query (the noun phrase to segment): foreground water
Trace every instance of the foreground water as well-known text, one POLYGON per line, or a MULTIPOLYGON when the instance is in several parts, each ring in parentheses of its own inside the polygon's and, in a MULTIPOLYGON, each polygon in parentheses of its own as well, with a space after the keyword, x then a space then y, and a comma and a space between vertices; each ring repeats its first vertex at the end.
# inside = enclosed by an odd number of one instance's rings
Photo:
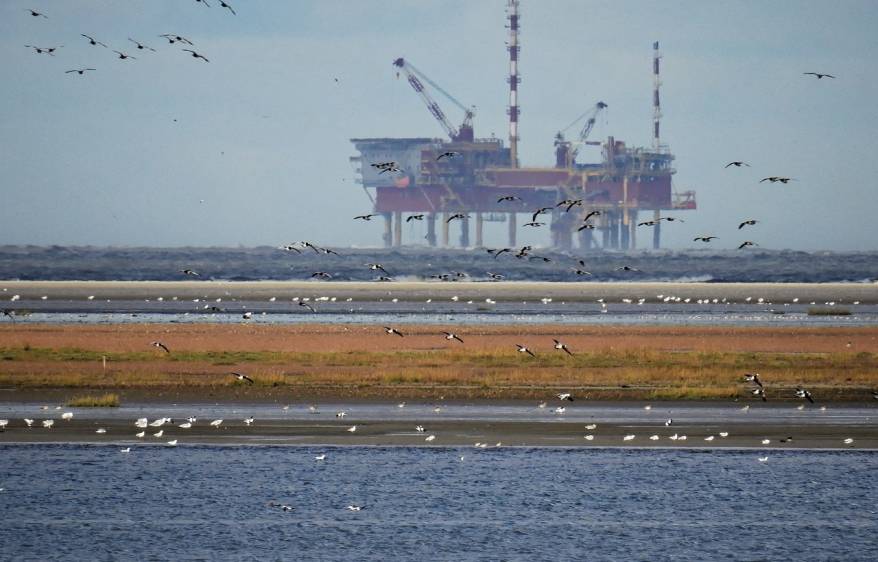
POLYGON ((719 559, 874 560, 878 555, 878 511, 876 507, 878 454, 848 451, 714 451, 527 449, 504 448, 478 451, 469 449, 258 447, 139 447, 124 455, 116 446, 53 445, 0 446, 0 558, 30 560, 183 559, 532 560, 696 560, 719 559), (290 513, 268 505, 273 501, 294 506, 290 513), (344 509, 351 503, 366 506, 358 513, 344 509), (313 460, 318 453, 327 453, 326 461, 313 460))

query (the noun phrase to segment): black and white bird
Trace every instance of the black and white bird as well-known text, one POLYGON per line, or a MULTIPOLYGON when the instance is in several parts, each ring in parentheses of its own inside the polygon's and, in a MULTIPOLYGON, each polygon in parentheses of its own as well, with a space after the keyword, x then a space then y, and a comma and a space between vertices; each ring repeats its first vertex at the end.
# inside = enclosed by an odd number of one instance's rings
POLYGON ((601 211, 597 210, 593 210, 586 214, 586 215, 582 220, 584 221, 582 222, 586 222, 593 216, 599 216, 602 214, 601 211))
POLYGON ((448 340, 456 340, 460 342, 461 343, 463 343, 463 341, 460 337, 453 333, 444 331, 441 333, 445 334, 445 339, 448 340))
POLYGON ((157 348, 159 348, 163 350, 167 353, 171 353, 169 349, 166 345, 159 341, 155 341, 151 343, 151 345, 157 348))
POLYGON ((302 301, 299 301, 298 306, 305 308, 307 308, 310 312, 315 313, 317 312, 315 308, 306 302, 302 301))
POLYGON ((630 266, 627 265, 616 268, 616 271, 624 271, 639 272, 640 270, 630 266))
POLYGON ((446 218, 446 223, 450 223, 452 220, 459 219, 466 219, 470 218, 466 214, 462 213, 456 213, 452 215, 447 219, 446 218))
POLYGON ((556 395, 556 398, 562 401, 568 401, 573 402, 574 400, 572 393, 560 393, 556 395))
POLYGON ((742 249, 749 246, 758 246, 758 244, 754 242, 750 241, 745 241, 737 247, 739 248, 737 249, 742 249))
POLYGON ((664 424, 667 427, 671 427, 669 426, 673 425, 673 419, 670 418, 666 420, 664 424))
POLYGON ((368 263, 366 264, 365 264, 370 270, 375 271, 381 271, 386 274, 389 275, 389 274, 384 268, 381 264, 373 263, 368 263))
POLYGON ((515 201, 522 201, 521 197, 509 195, 507 196, 503 196, 499 198, 498 197, 497 203, 505 202, 508 201, 510 202, 515 201))
POLYGON ((558 350, 563 351, 569 355, 573 355, 573 354, 569 349, 566 344, 563 343, 556 339, 553 339, 554 345, 554 349, 558 350))
POLYGON ((204 60, 206 62, 210 62, 206 57, 200 54, 193 50, 187 49, 183 49, 183 51, 189 52, 193 58, 200 59, 204 60))
POLYGON ((142 50, 148 50, 153 52, 157 52, 156 51, 155 49, 141 43, 129 37, 128 40, 136 45, 137 49, 142 50))
POLYGON ((823 73, 809 72, 804 72, 803 75, 810 75, 815 76, 818 80, 824 78, 824 77, 833 78, 837 78, 833 75, 823 73))
POLYGON ((753 383, 759 387, 763 387, 763 384, 759 378, 759 373, 746 373, 744 376, 745 380, 753 383))
POLYGON ((754 219, 749 219, 742 222, 738 225, 738 229, 740 230, 741 229, 745 226, 750 226, 754 225, 758 223, 758 221, 754 219))
POLYGON ((200 275, 199 273, 193 270, 189 269, 184 269, 179 271, 182 273, 188 276, 199 277, 200 275))
POLYGON ((358 512, 365 508, 365 505, 349 504, 351 505, 346 506, 346 509, 350 511, 357 512, 358 512))
POLYGON ((311 278, 327 279, 327 280, 332 278, 332 275, 330 273, 322 271, 318 271, 311 274, 311 278))
POLYGON ((593 230, 596 228, 595 225, 586 223, 581 226, 577 229, 577 231, 588 230, 593 230))
POLYGON ((103 48, 108 48, 108 47, 105 43, 98 41, 90 36, 85 34, 81 34, 81 36, 87 38, 89 42, 89 44, 93 46, 97 46, 99 45, 105 47, 103 48))
POLYGON ((795 392, 797 397, 802 398, 808 400, 811 404, 815 403, 811 394, 807 389, 801 388, 797 388, 795 392))
POLYGON ((764 387, 760 386, 752 390, 752 394, 761 398, 764 402, 768 400, 766 396, 764 387))
POLYGON ((400 337, 404 337, 404 334, 392 327, 384 326, 386 327, 383 327, 384 331, 389 335, 396 335, 400 337))
POLYGON ((726 168, 730 167, 731 166, 739 167, 744 166, 750 167, 750 165, 745 162, 741 161, 733 161, 728 163, 725 167, 726 168))
POLYGON ((235 377, 239 382, 245 382, 250 385, 254 384, 254 380, 250 377, 244 374, 236 372, 231 372, 230 375, 235 377))
POLYGON ((502 280, 506 277, 505 276, 501 274, 489 272, 486 272, 492 281, 498 281, 502 280))
POLYGON ((519 353, 525 353, 531 356, 531 357, 535 357, 535 354, 531 351, 525 346, 519 344, 515 344, 519 353))
POLYGON ((164 37, 169 41, 169 45, 178 42, 192 46, 193 44, 191 41, 184 37, 178 35, 170 34, 163 34, 158 37, 164 37))
POLYGON ((79 75, 83 75, 85 72, 90 71, 94 71, 97 69, 91 68, 81 68, 79 69, 73 69, 66 71, 65 70, 65 74, 76 73, 79 75))
POLYGON ((387 161, 385 162, 370 163, 370 166, 377 169, 382 169, 396 167, 399 165, 394 161, 387 161))
POLYGON ((412 215, 411 215, 406 218, 406 222, 410 222, 414 220, 418 220, 419 221, 423 220, 425 215, 423 214, 414 214, 412 215))
POLYGON ((552 209, 552 207, 541 207, 533 212, 532 217, 532 221, 530 222, 535 222, 537 218, 540 214, 544 214, 552 209))
POLYGON ((353 220, 358 220, 371 221, 372 217, 377 216, 374 214, 366 214, 364 215, 359 215, 354 217, 353 220))
POLYGON ((702 241, 706 243, 709 242, 714 239, 718 239, 720 237, 716 236, 711 236, 713 235, 709 236, 702 236, 696 237, 692 240, 695 241, 702 241))
POLYGON ((445 158, 452 159, 460 154, 459 152, 451 151, 446 151, 439 155, 436 159, 437 162, 443 158, 445 158))
POLYGON ((585 275, 589 276, 593 275, 590 272, 583 270, 579 268, 571 268, 571 272, 572 270, 576 275, 581 276, 585 275))

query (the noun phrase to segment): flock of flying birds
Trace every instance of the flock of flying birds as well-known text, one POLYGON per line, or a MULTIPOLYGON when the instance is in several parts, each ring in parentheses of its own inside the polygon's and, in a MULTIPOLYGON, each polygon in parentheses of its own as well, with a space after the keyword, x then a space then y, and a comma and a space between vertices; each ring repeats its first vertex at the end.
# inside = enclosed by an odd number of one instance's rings
MULTIPOLYGON (((105 43, 85 33, 81 33, 80 37, 85 39, 90 46, 101 47, 112 51, 121 60, 136 60, 138 58, 123 50, 112 49, 105 43)), ((194 47, 194 43, 185 37, 175 34, 161 34, 156 37, 166 39, 169 45, 177 44, 184 47, 194 47)), ((64 48, 64 45, 46 47, 28 44, 24 46, 34 50, 36 54, 42 54, 54 57, 58 49, 64 48)), ((128 42, 133 45, 130 49, 136 49, 139 53, 156 52, 158 51, 154 48, 128 36, 128 42)), ((88 67, 80 67, 65 71, 66 74, 84 75, 88 72, 96 71, 96 68, 88 67)), ((186 52, 193 58, 202 60, 206 62, 211 62, 205 56, 190 48, 183 48, 182 52, 186 52)), ((28 8, 24 10, 33 17, 49 19, 45 13, 28 8)), ((223 0, 219 0, 219 6, 228 9, 233 15, 237 15, 232 6, 223 0)), ((211 6, 207 0, 193 0, 207 7, 211 6)))

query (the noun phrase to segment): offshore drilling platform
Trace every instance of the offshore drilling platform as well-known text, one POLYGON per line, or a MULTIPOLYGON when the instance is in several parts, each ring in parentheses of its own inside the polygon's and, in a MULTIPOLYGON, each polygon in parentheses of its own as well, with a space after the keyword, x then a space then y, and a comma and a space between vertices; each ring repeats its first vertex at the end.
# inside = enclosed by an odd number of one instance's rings
POLYGON ((484 222, 507 222, 509 247, 515 247, 520 213, 530 221, 535 209, 550 208, 536 220, 548 219, 552 248, 559 250, 634 249, 637 245, 637 224, 642 212, 656 223, 651 228, 653 249, 661 246, 661 211, 696 209, 695 191, 672 192, 673 155, 660 138, 660 54, 658 41, 653 44, 653 137, 651 148, 631 147, 611 136, 604 143, 587 140, 599 114, 608 105, 600 101, 567 128, 585 119, 576 141, 567 140, 561 131, 555 136, 555 167, 520 167, 518 154, 520 21, 518 0, 507 0, 507 15, 509 67, 508 148, 500 138, 475 138, 472 120, 475 114, 402 57, 393 61, 398 76, 403 75, 448 135, 448 140, 431 138, 356 138, 350 140, 361 155, 350 158, 360 175, 359 181, 373 203, 375 213, 383 216, 385 223, 383 239, 385 247, 401 247, 404 213, 425 215, 428 245, 448 247, 451 227, 460 228, 459 247, 482 247, 484 222), (463 111, 466 118, 458 128, 453 125, 428 91, 425 82, 463 111), (575 162, 580 148, 586 144, 602 146, 602 162, 592 164, 575 162), (588 221, 594 228, 579 229, 587 213, 597 210, 601 213, 588 221), (370 165, 379 162, 394 162, 399 169, 392 172, 370 165), (569 208, 559 202, 582 200, 582 204, 569 208), (471 244, 470 229, 474 217, 474 240, 471 244), (449 219, 456 214, 464 216, 452 224, 449 219), (441 233, 437 238, 437 219, 441 233))

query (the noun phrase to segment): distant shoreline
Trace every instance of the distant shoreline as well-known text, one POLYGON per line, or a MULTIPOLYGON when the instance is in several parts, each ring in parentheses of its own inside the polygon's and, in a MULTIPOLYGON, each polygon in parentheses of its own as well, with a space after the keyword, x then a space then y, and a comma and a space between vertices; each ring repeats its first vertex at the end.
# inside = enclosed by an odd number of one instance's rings
POLYGON ((0 281, 0 303, 18 294, 21 300, 37 300, 45 296, 49 299, 85 300, 89 298, 124 300, 164 298, 234 297, 239 300, 256 299, 334 296, 339 299, 373 300, 395 298, 406 300, 453 297, 504 300, 549 298, 576 301, 604 299, 643 298, 654 300, 660 295, 685 299, 727 299, 731 302, 742 302, 746 299, 785 302, 795 299, 822 304, 827 301, 849 304, 855 300, 867 305, 878 303, 878 283, 700 283, 678 282, 562 282, 551 281, 457 282, 402 281, 398 282, 340 281, 321 282, 314 281, 0 281))

